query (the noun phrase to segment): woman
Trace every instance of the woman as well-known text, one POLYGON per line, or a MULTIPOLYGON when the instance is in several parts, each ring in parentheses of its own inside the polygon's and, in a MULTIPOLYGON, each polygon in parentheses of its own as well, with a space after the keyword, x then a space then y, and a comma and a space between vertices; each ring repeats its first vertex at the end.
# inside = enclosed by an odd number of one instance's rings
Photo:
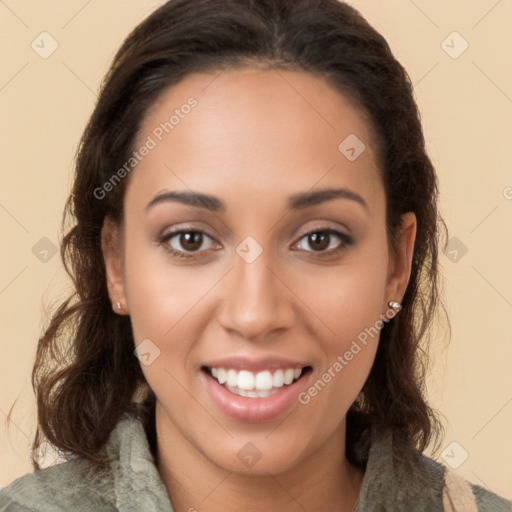
POLYGON ((73 224, 62 242, 62 255, 77 292, 57 310, 39 343, 33 375, 40 424, 33 445, 35 474, 20 478, 0 493, 0 510, 231 511, 510 510, 510 502, 458 478, 421 452, 440 437, 440 424, 424 398, 424 374, 419 348, 438 307, 438 240, 444 225, 437 212, 437 180, 427 153, 409 78, 383 39, 352 7, 334 0, 170 0, 132 31, 114 59, 79 149, 73 190, 66 207, 73 224), (68 462, 40 470, 37 454, 46 439, 68 462))

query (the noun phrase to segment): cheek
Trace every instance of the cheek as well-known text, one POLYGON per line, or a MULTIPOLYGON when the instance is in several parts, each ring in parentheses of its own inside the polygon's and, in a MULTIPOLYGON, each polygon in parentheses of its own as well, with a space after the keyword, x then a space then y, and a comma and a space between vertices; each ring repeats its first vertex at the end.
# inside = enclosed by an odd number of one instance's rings
POLYGON ((201 300, 215 284, 218 279, 214 272, 204 271, 200 272, 192 267, 178 266, 170 260, 163 248, 158 248, 145 242, 138 243, 134 236, 132 241, 128 237, 126 241, 125 280, 125 290, 135 338, 136 341, 142 338, 153 337, 160 340, 172 338, 175 332, 185 318, 189 323, 189 313, 194 310, 201 300))
POLYGON ((320 344, 324 356, 313 381, 303 397, 303 404, 311 402, 311 406, 330 409, 329 415, 334 425, 356 398, 370 371, 377 350, 383 314, 382 306, 385 295, 387 278, 387 247, 385 238, 374 238, 372 242, 358 249, 337 268, 318 269, 314 272, 302 273, 299 295, 307 297, 307 304, 325 327, 316 331, 316 339, 320 344))
POLYGON ((299 398, 300 403, 309 411, 308 416, 323 418, 313 427, 319 432, 323 432, 326 436, 335 430, 360 392, 370 372, 378 346, 381 324, 382 287, 376 286, 376 281, 366 273, 351 272, 350 276, 340 276, 338 287, 331 283, 331 287, 327 286, 324 294, 316 298, 315 306, 322 312, 322 320, 330 330, 322 329, 324 336, 316 336, 317 344, 323 355, 321 362, 317 367, 313 378, 299 398))
POLYGON ((296 279, 298 296, 306 298, 305 302, 332 334, 330 344, 336 348, 343 348, 347 341, 357 337, 360 332, 373 325, 383 312, 382 307, 385 300, 388 264, 388 255, 385 237, 373 237, 360 246, 355 246, 339 266, 310 268, 305 271, 297 272, 296 279))
POLYGON ((181 266, 172 261, 165 251, 138 238, 133 234, 125 239, 125 291, 136 346, 144 342, 156 356, 147 366, 141 358, 141 368, 149 385, 161 400, 166 403, 172 401, 173 407, 184 413, 194 406, 183 389, 195 389, 196 384, 197 361, 194 357, 197 346, 214 314, 213 305, 209 300, 211 292, 219 282, 219 277, 225 273, 225 269, 210 267, 199 268, 185 265, 181 266))
POLYGON ((193 376, 190 356, 196 342, 200 337, 205 317, 201 299, 215 283, 214 277, 174 266, 162 251, 127 240, 125 267, 126 274, 125 288, 134 338, 136 346, 144 342, 150 355, 150 365, 141 358, 141 368, 150 387, 161 401, 165 403, 172 402, 174 409, 184 414, 193 406, 187 394, 182 390, 191 388, 193 376))

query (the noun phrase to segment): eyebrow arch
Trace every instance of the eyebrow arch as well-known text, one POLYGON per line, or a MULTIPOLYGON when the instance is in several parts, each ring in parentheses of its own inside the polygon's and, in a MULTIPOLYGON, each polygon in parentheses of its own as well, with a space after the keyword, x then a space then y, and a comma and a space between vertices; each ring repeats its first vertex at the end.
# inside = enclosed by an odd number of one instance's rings
POLYGON ((147 211, 158 204, 165 202, 172 201, 195 207, 204 208, 214 212, 226 211, 224 203, 214 196, 193 192, 187 192, 169 191, 165 190, 154 197, 146 207, 145 210, 147 211))
POLYGON ((345 199, 357 202, 367 210, 369 211, 369 207, 366 201, 358 194, 346 188, 329 188, 316 191, 299 194, 289 197, 288 208, 294 210, 301 209, 319 204, 328 201, 336 199, 345 199))
MULTIPOLYGON (((328 201, 336 199, 345 199, 354 201, 360 204, 367 210, 369 210, 367 202, 358 194, 346 188, 326 189, 310 192, 295 194, 288 199, 288 208, 292 210, 297 210, 309 207, 328 201)), ((207 209, 214 212, 222 212, 226 211, 226 206, 222 201, 214 196, 193 192, 188 192, 170 191, 164 190, 152 199, 145 209, 146 211, 159 204, 170 201, 177 202, 195 207, 207 209)))

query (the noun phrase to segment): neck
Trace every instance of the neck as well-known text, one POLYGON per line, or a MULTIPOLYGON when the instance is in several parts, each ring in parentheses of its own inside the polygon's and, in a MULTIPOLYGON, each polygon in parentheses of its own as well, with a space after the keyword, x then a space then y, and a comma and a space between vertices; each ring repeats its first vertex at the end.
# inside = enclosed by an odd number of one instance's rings
POLYGON ((289 512, 321 512, 327 510, 335 512, 352 512, 357 501, 363 478, 363 471, 351 465, 345 457, 345 423, 318 449, 295 466, 285 472, 250 475, 227 471, 210 461, 191 444, 164 416, 157 406, 156 422, 157 438, 157 466, 170 498, 175 512, 196 512, 201 509, 210 512, 232 512, 242 510, 250 510, 256 512, 272 510, 285 510, 289 512))

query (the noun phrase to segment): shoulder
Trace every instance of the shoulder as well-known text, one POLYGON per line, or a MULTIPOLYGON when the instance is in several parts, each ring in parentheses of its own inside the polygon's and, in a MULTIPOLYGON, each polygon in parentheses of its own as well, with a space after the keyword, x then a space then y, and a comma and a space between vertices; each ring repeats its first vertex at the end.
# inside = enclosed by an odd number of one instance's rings
POLYGON ((148 409, 141 405, 128 409, 111 433, 105 448, 108 464, 101 467, 84 459, 73 459, 19 478, 7 487, 0 491, 0 512, 37 512, 92 511, 97 510, 103 512, 117 511, 126 512, 165 511, 172 512, 172 507, 165 486, 160 477, 149 445, 145 428, 145 415, 148 409))
POLYGON ((448 512, 455 512, 461 510, 468 512, 512 512, 512 502, 500 496, 489 490, 465 480, 463 477, 453 472, 449 468, 430 458, 423 455, 419 459, 421 465, 432 475, 434 476, 433 481, 441 482, 441 510, 448 512))
POLYGON ((512 503, 492 492, 477 485, 472 484, 450 470, 446 466, 427 456, 410 451, 410 456, 398 458, 395 455, 393 436, 391 432, 378 432, 374 431, 367 461, 365 474, 361 490, 358 511, 375 510, 392 510, 396 512, 408 512, 412 509, 416 512, 512 512, 512 503))
POLYGON ((471 490, 475 498, 478 509, 479 512, 512 512, 512 501, 504 498, 478 485, 470 483, 471 490))
POLYGON ((112 485, 108 473, 94 472, 87 461, 79 460, 72 460, 22 476, 0 491, 0 512, 26 512, 30 511, 45 512, 50 512, 76 510, 91 510, 95 508, 106 512, 116 510, 110 491, 112 485))

